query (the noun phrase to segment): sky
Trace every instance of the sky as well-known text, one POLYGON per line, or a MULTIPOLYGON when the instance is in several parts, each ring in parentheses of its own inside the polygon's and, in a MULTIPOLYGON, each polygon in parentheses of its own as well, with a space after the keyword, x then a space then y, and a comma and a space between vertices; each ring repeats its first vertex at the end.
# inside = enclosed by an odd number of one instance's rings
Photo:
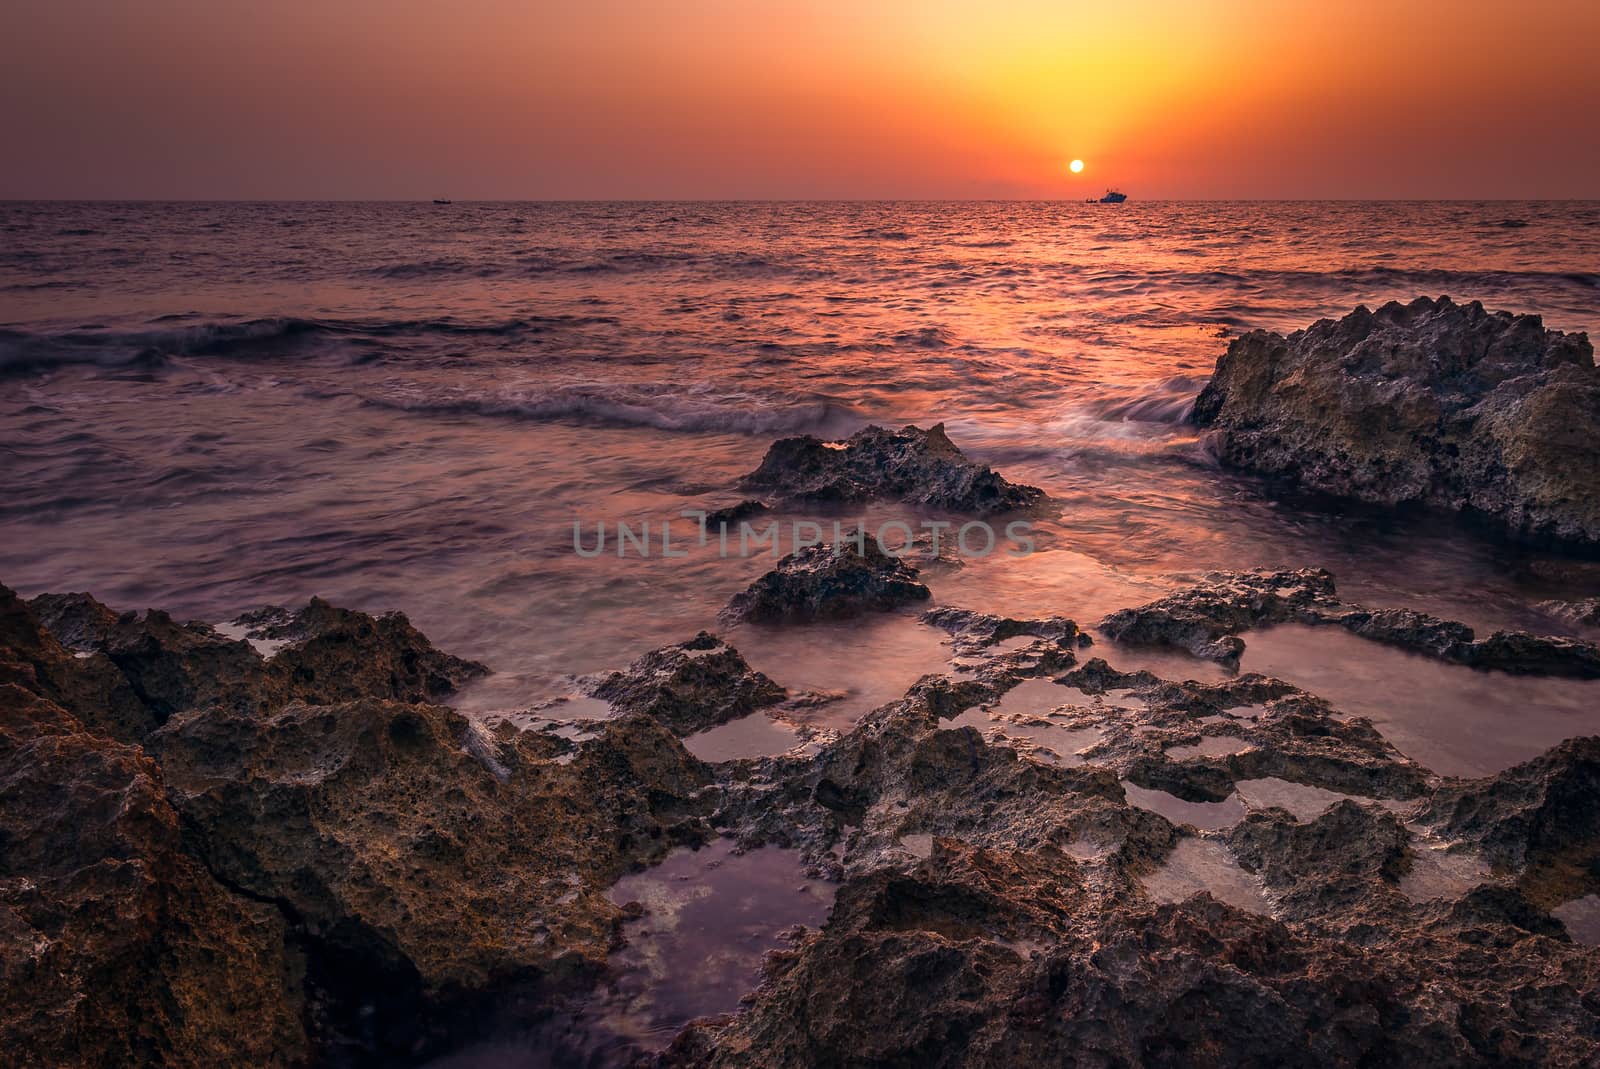
POLYGON ((1081 198, 1114 186, 1140 199, 1600 198, 1600 3, 1595 0, 1316 0, 786 0, 588 0, 563 4, 524 0, 7 0, 0 12, 0 198, 390 199, 1081 198))

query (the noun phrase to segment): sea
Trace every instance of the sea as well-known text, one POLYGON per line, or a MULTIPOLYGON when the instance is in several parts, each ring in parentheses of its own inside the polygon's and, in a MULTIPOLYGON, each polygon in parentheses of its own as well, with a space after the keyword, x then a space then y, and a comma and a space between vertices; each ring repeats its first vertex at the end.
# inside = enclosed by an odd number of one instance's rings
MULTIPOLYGON (((300 604, 313 595, 372 612, 402 610, 442 648, 489 663, 496 674, 459 701, 486 718, 561 708, 584 674, 621 666, 648 649, 716 629, 783 685, 832 695, 813 715, 836 731, 929 671, 951 671, 947 637, 904 613, 797 628, 722 627, 717 611, 774 561, 684 540, 665 553, 576 553, 575 525, 590 545, 600 524, 690 524, 680 513, 739 501, 734 482, 784 435, 844 436, 868 425, 940 425, 968 455, 1049 493, 1060 509, 1036 520, 1034 553, 971 555, 927 574, 935 603, 1093 623, 1110 610, 1155 599, 1213 568, 1326 567, 1352 602, 1410 606, 1478 626, 1583 635, 1537 605, 1600 593, 1600 570, 1501 542, 1444 516, 1383 514, 1287 499, 1256 479, 1219 469, 1185 417, 1229 340, 1254 329, 1290 331, 1364 305, 1439 295, 1532 314, 1567 332, 1600 329, 1600 203, 1140 203, 1077 203, 0 203, 0 581, 25 594, 87 590, 117 610, 163 607, 181 618, 219 623, 260 604, 300 604)), ((1600 725, 1598 686, 1448 668, 1365 642, 1283 628, 1248 636, 1243 668, 1302 682, 1350 714, 1370 716, 1401 749, 1446 775, 1487 775, 1600 725)), ((1221 669, 1186 657, 1126 654, 1102 643, 1095 653, 1178 678, 1216 678, 1221 669)), ((864 520, 929 518, 884 504, 864 520)))

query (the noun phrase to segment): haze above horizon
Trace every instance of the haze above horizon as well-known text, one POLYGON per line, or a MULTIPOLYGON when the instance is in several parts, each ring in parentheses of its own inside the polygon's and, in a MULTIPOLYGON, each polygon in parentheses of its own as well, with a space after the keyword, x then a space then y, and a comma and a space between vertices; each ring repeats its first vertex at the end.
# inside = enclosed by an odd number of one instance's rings
POLYGON ((467 0, 448 9, 418 0, 344 0, 340 3, 155 0, 135 9, 111 0, 25 0, 11 6, 0 42, 0 143, 7 147, 0 199, 531 200, 1083 199, 1116 185, 1139 199, 1583 199, 1600 197, 1600 141, 1591 131, 1600 103, 1600 74, 1586 53, 1600 34, 1600 5, 1576 0, 1529 0, 1510 20, 1497 2, 1462 0, 1441 20, 1436 5, 1410 0, 1262 4, 1244 0, 1130 0, 1117 7, 1022 0, 981 5, 947 0, 752 4, 715 0, 653 5, 597 0, 577 9, 504 0, 467 0))

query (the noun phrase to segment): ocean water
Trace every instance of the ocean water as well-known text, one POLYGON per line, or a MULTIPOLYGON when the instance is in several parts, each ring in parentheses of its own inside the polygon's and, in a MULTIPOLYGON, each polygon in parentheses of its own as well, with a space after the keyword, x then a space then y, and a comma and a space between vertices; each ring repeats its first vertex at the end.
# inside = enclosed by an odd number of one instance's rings
MULTIPOLYGON (((1352 600, 1413 606, 1480 625, 1570 631, 1532 606, 1543 597, 1596 595, 1598 580, 1556 576, 1548 561, 1432 518, 1346 514, 1276 501, 1256 480, 1217 470, 1182 417, 1231 336, 1257 327, 1287 331, 1364 304, 1441 294, 1541 316, 1560 330, 1600 329, 1600 203, 1204 204, 1129 204, 1118 207, 1074 203, 668 204, 0 204, 0 580, 22 592, 87 589, 118 609, 160 606, 202 621, 315 595, 373 611, 399 607, 444 648, 488 661, 501 674, 466 704, 486 712, 569 691, 571 679, 714 626, 716 610, 772 560, 727 558, 695 546, 686 558, 583 558, 573 552, 572 524, 673 518, 682 509, 737 501, 729 484, 783 434, 843 435, 869 423, 944 423, 957 445, 1015 480, 1040 485, 1063 504, 1026 559, 997 555, 928 577, 937 602, 1015 613, 1060 613, 1088 623, 1213 567, 1328 566, 1352 600)), ((819 716, 837 727, 948 660, 941 636, 902 615, 857 624, 736 633, 733 641, 782 682, 844 695, 819 716)), ((1502 740, 1492 729, 1458 755, 1460 771, 1492 770, 1596 725, 1564 691, 1550 699, 1546 729, 1502 740)), ((1451 710, 1419 686, 1415 714, 1448 734, 1451 710)), ((1540 702, 1538 687, 1518 689, 1505 715, 1540 702)), ((1212 667, 1176 658, 1167 670, 1203 677, 1212 667)), ((1496 676, 1476 676, 1492 705, 1496 676)))

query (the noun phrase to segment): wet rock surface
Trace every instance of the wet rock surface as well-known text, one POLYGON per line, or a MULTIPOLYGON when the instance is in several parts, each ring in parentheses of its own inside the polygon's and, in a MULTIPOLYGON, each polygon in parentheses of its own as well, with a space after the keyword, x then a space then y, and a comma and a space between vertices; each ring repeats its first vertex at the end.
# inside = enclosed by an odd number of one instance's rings
POLYGON ((1326 571, 1301 570, 1269 572, 1209 573, 1191 588, 1135 609, 1125 609, 1109 615, 1100 622, 1100 630, 1114 641, 1130 645, 1166 646, 1186 650, 1196 656, 1236 668, 1245 645, 1236 634, 1253 627, 1306 619, 1310 608, 1333 598, 1334 580, 1326 571))
POLYGON ((1361 307, 1338 321, 1324 320, 1287 336, 1254 330, 1232 342, 1194 406, 1193 422, 1214 430, 1210 443, 1220 460, 1231 466, 1289 480, 1302 489, 1386 506, 1423 505, 1477 516, 1516 538, 1600 544, 1600 377, 1587 336, 1546 330, 1537 316, 1487 312, 1480 304, 1420 298, 1407 305, 1392 302, 1374 311, 1361 307))
POLYGON ((931 597, 929 589, 919 581, 919 569, 908 561, 885 552, 872 537, 860 540, 810 546, 788 555, 729 602, 721 617, 727 622, 771 623, 839 619, 890 610, 931 597))
MULTIPOLYGON (((779 703, 784 689, 707 632, 589 681, 616 714, 568 735, 473 721, 376 671, 315 698, 255 683, 268 659, 245 643, 157 620, 160 656, 120 664, 103 651, 77 658, 55 636, 100 651, 107 618, 84 599, 38 601, 56 634, 23 602, 0 590, 0 956, 6 1040, 79 1045, 44 1049, 61 1062, 217 1064, 413 1064, 486 1042, 511 1043, 511 1061, 568 1053, 591 1064, 684 1066, 941 1065, 1593 1065, 1600 1056, 1600 949, 1573 941, 1558 909, 1600 892, 1600 738, 1576 738, 1494 777, 1443 778, 1397 751, 1376 727, 1285 681, 1249 673, 1207 683, 1113 668, 1068 617, 1013 618, 941 606, 923 619, 948 634, 968 667, 922 678, 901 698, 782 754, 705 765, 679 737, 779 703), (649 1035, 629 1035, 588 1013, 618 976, 659 983, 649 929, 703 914, 726 920, 766 957, 740 1012, 691 1021, 654 999, 649 1035), (832 905, 782 933, 759 929, 761 909, 670 914, 628 892, 663 858, 746 857, 759 850, 832 889, 832 905), (134 673, 174 705, 137 741, 119 740, 115 701, 143 702, 134 673), (248 675, 252 700, 204 674, 223 657, 248 675)), ((1118 618, 1129 635, 1203 652, 1272 623, 1317 622, 1452 658, 1481 641, 1448 620, 1341 604, 1325 571, 1224 573, 1118 618)), ((251 620, 259 641, 296 640, 288 614, 251 620)), ((724 995, 743 982, 714 944, 703 949, 724 995)), ((394 628, 377 638, 397 658, 416 641, 394 628)), ((693 934, 673 929, 677 956, 694 960, 693 934)))
POLYGON ((1470 626, 1409 609, 1367 609, 1339 601, 1330 573, 1303 569, 1298 571, 1212 572, 1192 586, 1138 608, 1120 610, 1105 617, 1098 626, 1112 641, 1131 646, 1152 646, 1179 649, 1235 669, 1246 648, 1240 634, 1250 629, 1285 623, 1338 626, 1362 638, 1459 665, 1517 674, 1559 676, 1584 679, 1600 678, 1600 644, 1559 636, 1540 636, 1521 631, 1498 631, 1479 639, 1470 626))
POLYGON ((1540 603, 1538 607, 1552 615, 1570 622, 1582 625, 1600 627, 1600 598, 1587 598, 1575 601, 1552 600, 1540 603))
POLYGON ((687 642, 649 652, 622 672, 613 672, 590 683, 591 695, 609 702, 617 709, 651 717, 682 737, 716 726, 785 700, 785 689, 748 665, 738 651, 705 631, 687 642))
POLYGON ((131 698, 126 690, 106 686, 107 662, 72 658, 10 590, 0 587, 0 958, 0 1052, 6 1064, 99 1065, 130 1064, 287 1064, 308 1054, 298 976, 305 967, 282 916, 274 908, 232 893, 185 850, 179 817, 165 794, 159 766, 139 749, 90 730, 71 711, 104 703, 96 720, 105 728, 131 726, 114 706, 131 698))
POLYGON ((400 612, 376 617, 336 607, 315 597, 299 612, 272 606, 245 614, 234 622, 239 637, 231 637, 205 622, 180 623, 161 610, 115 613, 86 594, 42 595, 30 604, 47 631, 82 652, 104 657, 115 666, 146 711, 139 728, 118 735, 133 741, 180 709, 214 705, 237 709, 269 708, 293 699, 322 704, 375 695, 403 702, 444 698, 467 682, 488 672, 485 666, 438 651, 400 612), (251 640, 271 642, 272 656, 264 656, 251 640))
POLYGON ((771 445, 759 468, 740 479, 740 488, 767 495, 772 501, 788 504, 858 504, 874 501, 900 501, 939 510, 983 516, 1029 509, 1046 500, 1043 490, 1011 483, 988 467, 971 461, 955 446, 940 423, 926 430, 911 425, 897 431, 871 425, 841 442, 828 442, 811 435, 782 439, 771 445))

